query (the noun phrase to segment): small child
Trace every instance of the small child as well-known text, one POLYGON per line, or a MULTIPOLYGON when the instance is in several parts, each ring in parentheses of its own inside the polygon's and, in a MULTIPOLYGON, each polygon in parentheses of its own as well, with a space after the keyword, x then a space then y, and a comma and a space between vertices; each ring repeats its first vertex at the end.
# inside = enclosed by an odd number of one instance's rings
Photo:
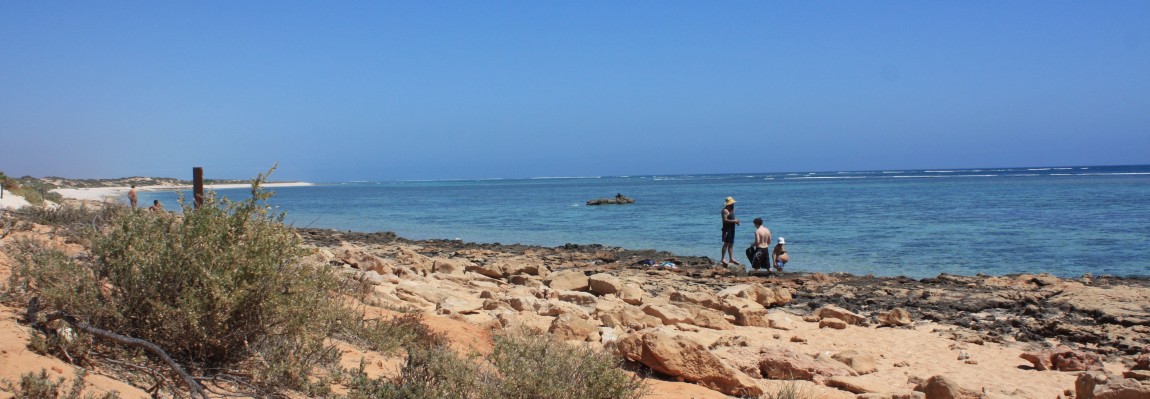
POLYGON ((787 254, 785 247, 785 238, 780 237, 777 244, 773 250, 772 255, 773 262, 776 268, 780 272, 782 272, 785 264, 789 261, 789 257, 787 254))

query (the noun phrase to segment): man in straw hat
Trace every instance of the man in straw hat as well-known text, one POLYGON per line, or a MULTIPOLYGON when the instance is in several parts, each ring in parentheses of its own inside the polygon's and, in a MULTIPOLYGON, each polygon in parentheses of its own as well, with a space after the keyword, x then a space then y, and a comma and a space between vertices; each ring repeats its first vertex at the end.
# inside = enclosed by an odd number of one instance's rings
POLYGON ((741 264, 734 258, 733 249, 735 234, 735 226, 740 224, 739 220, 735 218, 734 209, 735 200, 731 197, 727 197, 725 201, 725 205, 722 210, 722 247, 721 251, 720 264, 725 265, 729 262, 737 265, 741 264))

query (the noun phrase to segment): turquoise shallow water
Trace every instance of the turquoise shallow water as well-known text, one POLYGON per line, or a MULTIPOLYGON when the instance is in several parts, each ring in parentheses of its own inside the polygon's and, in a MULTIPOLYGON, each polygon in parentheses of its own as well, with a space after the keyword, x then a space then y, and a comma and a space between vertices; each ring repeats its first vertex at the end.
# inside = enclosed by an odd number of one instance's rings
MULTIPOLYGON (((296 226, 362 231, 391 231, 412 239, 441 238, 481 242, 520 243, 553 246, 569 243, 594 243, 638 249, 666 250, 679 254, 719 258, 720 210, 725 196, 737 198, 736 215, 744 222, 737 232, 736 255, 754 240, 751 219, 761 216, 776 238, 785 236, 791 256, 790 270, 926 277, 941 273, 966 274, 1050 273, 1068 278, 1086 273, 1126 276, 1150 276, 1150 166, 1110 166, 1102 167, 1026 168, 707 175, 699 176, 638 176, 465 181, 336 183, 274 189, 273 205, 287 213, 287 221, 296 226), (584 206, 585 200, 618 194, 634 197, 636 204, 621 206, 584 206)), ((172 205, 177 194, 157 191, 141 197, 144 204, 155 198, 172 205)), ((220 190, 225 197, 244 198, 248 189, 220 190)))

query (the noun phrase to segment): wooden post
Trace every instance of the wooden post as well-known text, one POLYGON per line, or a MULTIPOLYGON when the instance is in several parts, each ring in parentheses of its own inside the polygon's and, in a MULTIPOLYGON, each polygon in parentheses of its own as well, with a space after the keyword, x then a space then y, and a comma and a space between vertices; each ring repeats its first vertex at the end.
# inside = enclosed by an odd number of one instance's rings
POLYGON ((193 181, 194 203, 195 210, 202 206, 204 194, 203 173, 203 167, 193 167, 193 181))

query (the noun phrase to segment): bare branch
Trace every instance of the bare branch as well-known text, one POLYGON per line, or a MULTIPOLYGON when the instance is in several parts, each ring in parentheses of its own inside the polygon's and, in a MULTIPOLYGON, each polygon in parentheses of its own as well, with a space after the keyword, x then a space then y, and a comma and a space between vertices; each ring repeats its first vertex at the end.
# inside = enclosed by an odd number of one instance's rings
MULTIPOLYGON (((203 386, 193 377, 189 374, 159 346, 147 341, 122 335, 94 327, 86 322, 79 320, 75 317, 62 311, 57 311, 45 316, 44 322, 49 322, 55 320, 63 320, 77 329, 102 338, 127 346, 143 349, 157 356, 174 371, 175 371, 189 388, 193 397, 198 396, 202 399, 209 399, 203 386)), ((29 303, 26 317, 36 329, 43 331, 44 329, 40 324, 37 314, 39 307, 38 298, 33 298, 29 303)))

